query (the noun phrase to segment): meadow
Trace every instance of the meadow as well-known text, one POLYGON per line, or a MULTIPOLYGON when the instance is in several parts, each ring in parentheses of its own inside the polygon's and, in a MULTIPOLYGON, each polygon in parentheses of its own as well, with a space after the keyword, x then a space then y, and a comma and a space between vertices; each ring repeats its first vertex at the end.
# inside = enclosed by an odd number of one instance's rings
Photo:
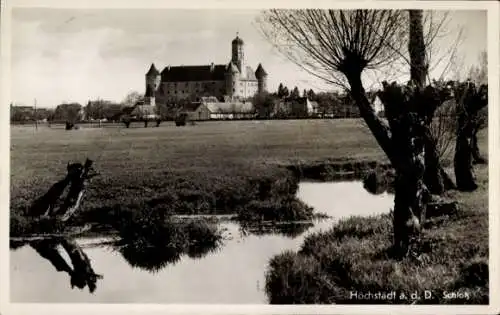
POLYGON ((273 121, 205 122, 192 126, 179 127, 166 123, 157 128, 142 128, 140 124, 129 129, 121 125, 105 128, 82 128, 78 130, 67 131, 56 128, 41 127, 36 130, 32 127, 11 127, 11 210, 15 213, 23 212, 34 198, 44 192, 53 183, 64 176, 67 162, 83 161, 87 157, 94 160, 96 168, 102 175, 94 179, 82 206, 82 211, 103 213, 114 207, 123 207, 130 204, 147 203, 156 207, 166 207, 177 213, 188 214, 233 213, 240 207, 259 200, 270 204, 287 197, 291 204, 299 180, 282 166, 340 160, 384 160, 383 154, 360 120, 273 121))
MULTIPOLYGON (((66 164, 91 158, 101 175, 93 180, 83 203, 80 214, 73 223, 93 222, 111 225, 122 217, 134 218, 136 212, 150 214, 160 210, 167 214, 238 214, 241 219, 293 220, 310 218, 313 210, 294 197, 301 177, 286 167, 300 165, 304 167, 322 165, 321 177, 328 165, 352 170, 355 163, 387 163, 386 158, 360 119, 339 120, 315 120, 202 122, 193 126, 175 127, 173 123, 164 123, 159 127, 142 128, 142 124, 127 129, 122 126, 109 126, 68 131, 56 128, 11 127, 11 235, 23 234, 25 230, 22 217, 32 200, 65 175, 66 164)), ((271 303, 364 303, 347 297, 351 290, 385 291, 389 288, 402 292, 433 290, 433 298, 415 303, 488 303, 488 165, 476 165, 476 171, 480 189, 471 193, 448 192, 448 196, 458 201, 458 210, 433 217, 426 222, 421 242, 423 255, 398 261, 391 257, 392 224, 389 216, 364 218, 356 217, 341 221, 330 230, 308 237, 298 252, 286 252, 271 259, 267 275, 266 289, 271 303), (445 299, 442 294, 445 290, 470 294, 470 299, 445 299)), ((482 131, 480 138, 480 151, 487 156, 487 131, 482 131)), ((408 300, 392 303, 412 303, 408 300)), ((330 167, 332 173, 340 168, 330 167)))

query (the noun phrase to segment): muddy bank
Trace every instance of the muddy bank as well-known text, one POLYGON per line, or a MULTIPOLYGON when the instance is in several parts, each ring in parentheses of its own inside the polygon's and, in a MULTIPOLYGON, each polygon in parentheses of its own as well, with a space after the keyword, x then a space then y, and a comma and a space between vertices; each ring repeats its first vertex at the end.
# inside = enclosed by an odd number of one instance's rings
POLYGON ((376 161, 328 161, 326 162, 318 162, 307 164, 297 163, 299 164, 287 165, 283 167, 293 172, 298 178, 305 179, 323 181, 329 181, 363 179, 372 171, 377 170, 383 172, 392 170, 390 163, 383 163, 376 161))
POLYGON ((364 188, 369 192, 373 194, 379 194, 385 192, 394 192, 394 188, 395 172, 390 163, 382 163, 378 161, 328 161, 326 162, 319 162, 308 164, 302 164, 286 165, 284 167, 292 172, 297 177, 301 180, 326 181, 337 181, 342 180, 346 181, 353 180, 362 180, 364 184, 364 188))

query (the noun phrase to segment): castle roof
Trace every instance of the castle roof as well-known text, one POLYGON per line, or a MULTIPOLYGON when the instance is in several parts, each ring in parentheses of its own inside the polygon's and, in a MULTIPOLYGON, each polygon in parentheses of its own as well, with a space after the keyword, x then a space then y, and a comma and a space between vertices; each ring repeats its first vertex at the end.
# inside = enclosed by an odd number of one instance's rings
POLYGON ((211 113, 229 114, 234 113, 254 113, 254 105, 250 102, 207 102, 204 103, 211 113))
POLYGON ((155 75, 155 76, 160 74, 158 70, 156 68, 154 64, 155 63, 152 63, 150 68, 148 72, 147 71, 146 75, 151 76, 151 75, 155 75))
POLYGON ((256 77, 260 77, 267 76, 267 73, 264 69, 260 63, 259 64, 257 68, 255 73, 256 77))
POLYGON ((163 82, 178 82, 201 81, 219 81, 224 80, 224 76, 226 68, 225 65, 207 65, 203 66, 180 66, 166 67, 161 73, 163 82))
POLYGON ((235 39, 233 39, 232 44, 234 44, 243 45, 244 43, 242 39, 237 35, 235 39))
POLYGON ((203 105, 203 103, 199 102, 192 102, 183 105, 181 111, 188 112, 192 112, 196 111, 199 107, 203 105))

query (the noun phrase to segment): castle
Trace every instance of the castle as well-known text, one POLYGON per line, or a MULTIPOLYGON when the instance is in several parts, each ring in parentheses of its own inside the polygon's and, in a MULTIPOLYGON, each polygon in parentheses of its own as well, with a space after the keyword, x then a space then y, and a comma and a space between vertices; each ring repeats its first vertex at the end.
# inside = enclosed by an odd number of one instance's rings
POLYGON ((243 40, 237 35, 232 42, 232 49, 231 60, 227 65, 221 64, 217 65, 213 64, 198 66, 166 66, 160 74, 153 63, 146 75, 146 89, 144 101, 147 105, 154 105, 157 103, 166 104, 182 100, 195 101, 199 101, 203 97, 215 97, 221 101, 226 101, 243 100, 252 97, 257 93, 266 91, 267 79, 267 74, 260 63, 254 73, 252 68, 245 63, 244 46, 243 40))

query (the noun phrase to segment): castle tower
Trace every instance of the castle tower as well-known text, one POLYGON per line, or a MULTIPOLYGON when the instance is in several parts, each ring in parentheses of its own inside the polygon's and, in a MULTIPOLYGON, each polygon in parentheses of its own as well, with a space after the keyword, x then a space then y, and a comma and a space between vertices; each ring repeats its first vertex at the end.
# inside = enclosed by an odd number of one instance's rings
POLYGON ((240 73, 238 68, 237 65, 232 62, 231 62, 227 65, 226 70, 225 76, 226 86, 226 94, 231 97, 234 97, 239 95, 240 73))
POLYGON ((146 78, 146 90, 144 100, 146 105, 155 105, 155 94, 160 84, 161 80, 160 72, 158 71, 153 63, 148 71, 145 76, 146 78))
POLYGON ((247 77, 246 76, 245 70, 246 72, 244 53, 244 43, 242 39, 237 34, 236 38, 232 40, 232 57, 231 62, 235 64, 237 66, 242 78, 243 78, 247 77))
POLYGON ((255 75, 257 79, 258 83, 258 92, 259 94, 267 90, 267 74, 266 72, 260 63, 259 64, 256 70, 255 75))

